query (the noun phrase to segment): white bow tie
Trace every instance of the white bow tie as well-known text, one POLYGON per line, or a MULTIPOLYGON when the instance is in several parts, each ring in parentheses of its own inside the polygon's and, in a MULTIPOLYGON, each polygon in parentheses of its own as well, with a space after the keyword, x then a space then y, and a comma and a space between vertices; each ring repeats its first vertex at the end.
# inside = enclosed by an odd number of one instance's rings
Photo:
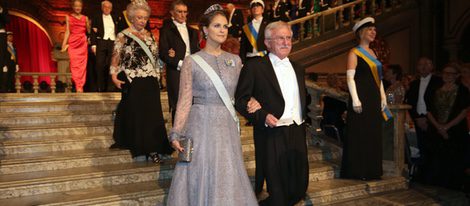
POLYGON ((290 65, 289 57, 288 59, 287 57, 281 60, 280 59, 275 62, 275 65, 278 66, 286 66, 290 65))

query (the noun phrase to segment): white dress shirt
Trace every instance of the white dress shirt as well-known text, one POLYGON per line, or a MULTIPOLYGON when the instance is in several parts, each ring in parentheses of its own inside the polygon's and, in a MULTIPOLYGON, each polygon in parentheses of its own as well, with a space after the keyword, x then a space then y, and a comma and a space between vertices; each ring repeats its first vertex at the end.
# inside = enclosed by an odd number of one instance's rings
MULTIPOLYGON (((255 19, 255 17, 252 21, 252 23, 254 28, 258 34, 258 39, 260 38, 259 33, 260 27, 263 20, 263 17, 258 18, 260 19, 255 19)), ((252 52, 247 52, 247 57, 252 57, 259 56, 261 55, 257 52, 259 52, 254 46, 252 52)))
POLYGON ((424 95, 428 85, 431 79, 432 74, 429 74, 429 75, 425 77, 421 77, 420 79, 419 92, 417 106, 417 112, 419 115, 423 115, 427 114, 427 108, 426 104, 424 100, 424 95))
POLYGON ((284 111, 281 117, 278 122, 277 126, 287 126, 295 123, 299 125, 303 123, 299 89, 298 86, 296 74, 293 67, 291 63, 287 57, 281 60, 275 55, 269 52, 269 58, 273 66, 278 82, 280 86, 283 98, 285 103, 284 107, 284 111))
POLYGON ((111 15, 107 15, 103 14, 102 17, 103 21, 104 31, 103 39, 106 40, 110 40, 114 41, 116 39, 115 30, 115 26, 112 18, 111 15))
MULTIPOLYGON (((188 30, 186 24, 187 23, 180 23, 174 20, 173 21, 173 22, 177 28, 186 46, 186 48, 185 57, 191 54, 190 45, 189 35, 188 30)), ((178 63, 178 68, 176 69, 180 70, 181 67, 183 62, 181 59, 178 63)))
POLYGON ((230 27, 233 25, 231 24, 232 18, 236 9, 233 9, 230 14, 229 17, 228 24, 229 22, 228 27, 230 27))

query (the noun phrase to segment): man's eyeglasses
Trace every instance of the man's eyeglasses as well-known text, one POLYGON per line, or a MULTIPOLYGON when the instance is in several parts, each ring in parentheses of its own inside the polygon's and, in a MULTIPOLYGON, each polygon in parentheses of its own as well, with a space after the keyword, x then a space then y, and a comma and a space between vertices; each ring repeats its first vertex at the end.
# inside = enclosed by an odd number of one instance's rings
POLYGON ((269 40, 273 40, 277 42, 290 41, 292 40, 292 36, 285 36, 283 37, 272 37, 267 39, 269 40))

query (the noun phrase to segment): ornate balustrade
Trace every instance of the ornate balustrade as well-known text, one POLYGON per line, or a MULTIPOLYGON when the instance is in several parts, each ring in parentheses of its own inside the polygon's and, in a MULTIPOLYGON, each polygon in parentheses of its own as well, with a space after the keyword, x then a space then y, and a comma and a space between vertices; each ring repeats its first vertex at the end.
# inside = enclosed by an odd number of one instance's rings
POLYGON ((64 92, 71 92, 72 90, 72 85, 71 74, 69 73, 52 73, 32 72, 17 72, 15 78, 15 87, 16 93, 21 93, 22 89, 21 80, 20 82, 21 77, 32 77, 33 80, 32 85, 32 91, 35 93, 39 93, 39 77, 50 77, 51 81, 50 82, 50 87, 51 93, 55 93, 57 88, 56 81, 55 82, 56 77, 60 79, 64 79, 67 81, 63 82, 66 86, 64 92))
POLYGON ((342 29, 347 26, 353 24, 356 19, 360 19, 366 16, 377 16, 385 13, 389 13, 401 7, 402 7, 403 2, 398 0, 380 0, 378 5, 376 0, 357 0, 347 3, 342 4, 341 0, 339 2, 340 5, 321 12, 316 13, 288 22, 290 25, 299 27, 299 37, 292 43, 296 44, 304 42, 306 40, 320 37, 330 31, 334 31, 342 29), (386 2, 390 2, 387 6, 386 2), (307 24, 309 27, 305 28, 307 24))

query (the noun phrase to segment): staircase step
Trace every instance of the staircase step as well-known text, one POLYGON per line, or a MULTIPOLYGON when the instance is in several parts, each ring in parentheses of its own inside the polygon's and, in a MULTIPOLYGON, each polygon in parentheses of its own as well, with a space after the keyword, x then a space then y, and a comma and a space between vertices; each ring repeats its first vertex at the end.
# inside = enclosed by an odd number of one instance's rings
POLYGON ((77 168, 52 171, 44 171, 16 174, 4 175, 0 176, 0 199, 20 197, 49 193, 62 192, 110 186, 142 182, 162 180, 166 180, 171 178, 172 170, 174 166, 174 162, 170 162, 160 165, 156 165, 152 163, 143 162, 135 163, 126 163, 111 165, 77 168))
POLYGON ((169 180, 165 181, 151 181, 121 185, 117 185, 110 187, 103 187, 63 192, 59 192, 48 194, 36 195, 18 198, 4 199, 0 199, 0 205, 32 205, 55 206, 74 206, 97 205, 103 206, 110 205, 125 205, 154 206, 158 203, 163 203, 170 184, 169 180))
POLYGON ((43 114, 16 115, 15 114, 14 118, 10 117, 0 117, 0 127, 20 127, 33 126, 47 124, 53 124, 76 123, 80 123, 92 121, 93 122, 99 122, 112 121, 112 111, 105 112, 101 112, 97 111, 91 114, 69 114, 61 115, 49 114, 51 115, 43 114))
MULTIPOLYGON (((331 151, 324 151, 320 148, 316 147, 309 147, 308 155, 308 159, 310 163, 311 164, 311 162, 322 162, 323 164, 327 164, 331 167, 334 167, 335 169, 333 176, 335 175, 338 176, 336 169, 339 166, 336 166, 340 164, 334 161, 338 161, 338 157, 336 154, 332 154, 328 153, 331 151)), ((245 167, 248 169, 253 168, 255 168, 255 154, 254 150, 250 150, 246 151, 244 150, 243 154, 244 154, 245 167)), ((310 168, 312 168, 312 164, 311 166, 310 164, 310 168)), ((333 171, 333 169, 330 170, 333 171)), ((330 152, 333 153, 335 152, 330 152)))
MULTIPOLYGON (((9 127, 13 128, 18 127, 28 127, 46 124, 60 124, 71 123, 73 126, 75 123, 94 122, 100 122, 113 121, 113 111, 89 111, 65 112, 55 112, 33 113, 4 114, 0 115, 0 127, 9 127)), ((170 122, 170 114, 167 112, 163 113, 165 122, 170 122)))
POLYGON ((107 121, 105 122, 86 122, 76 123, 72 124, 68 123, 46 124, 30 126, 22 126, 0 127, 0 139, 26 138, 30 137, 34 137, 38 138, 42 137, 59 136, 84 135, 83 136, 98 134, 108 133, 112 133, 113 129, 113 121, 107 121))
MULTIPOLYGON (((89 101, 112 100, 121 100, 121 94, 117 92, 113 93, 108 93, 41 93, 37 94, 31 93, 4 93, 0 94, 0 102, 47 102, 68 101, 89 101)), ((161 99, 167 99, 166 93, 161 93, 161 99)))
POLYGON ((27 113, 50 112, 66 112, 89 111, 114 111, 119 101, 117 100, 108 100, 106 101, 68 101, 46 102, 0 102, 0 112, 3 114, 7 113, 11 114, 22 113, 27 113))
POLYGON ((0 143, 4 145, 0 149, 0 154, 6 155, 17 154, 31 153, 42 152, 53 152, 60 151, 77 150, 107 148, 113 144, 114 142, 110 135, 78 135, 63 137, 65 136, 48 136, 39 138, 37 137, 30 138, 12 139, 1 140, 0 143), (32 139, 28 142, 23 141, 26 139, 32 139))
MULTIPOLYGON (((151 181, 112 186, 108 186, 97 188, 77 190, 73 191, 59 192, 48 194, 36 195, 19 198, 3 199, 0 200, 0 205, 37 205, 60 206, 64 205, 71 206, 94 205, 164 205, 170 182, 164 180, 162 181, 151 181)), ((310 182, 306 200, 298 205, 325 205, 344 200, 355 198, 363 198, 371 195, 367 190, 373 182, 366 182, 362 181, 333 179, 334 180, 325 180, 314 182, 310 182)), ((406 181, 402 178, 394 178, 379 181, 386 185, 391 185, 392 187, 388 188, 388 192, 396 190, 393 186, 393 181, 406 181)))
POLYGON ((369 195, 377 193, 379 190, 377 190, 377 185, 381 185, 380 187, 380 192, 392 191, 396 190, 407 189, 408 185, 405 178, 401 177, 395 177, 391 178, 385 178, 381 180, 369 181, 352 180, 344 179, 334 179, 326 180, 315 182, 310 182, 309 187, 307 191, 307 197, 302 205, 326 205, 330 204, 334 202, 338 202, 346 200, 353 198, 365 197, 369 195))
POLYGON ((40 152, 21 154, 17 154, 2 156, 0 156, 0 162, 2 166, 0 168, 0 174, 15 174, 29 172, 66 169, 81 167, 87 167, 103 165, 126 163, 133 162, 129 151, 125 150, 94 149, 89 149, 87 150, 72 150, 52 152, 40 152))

